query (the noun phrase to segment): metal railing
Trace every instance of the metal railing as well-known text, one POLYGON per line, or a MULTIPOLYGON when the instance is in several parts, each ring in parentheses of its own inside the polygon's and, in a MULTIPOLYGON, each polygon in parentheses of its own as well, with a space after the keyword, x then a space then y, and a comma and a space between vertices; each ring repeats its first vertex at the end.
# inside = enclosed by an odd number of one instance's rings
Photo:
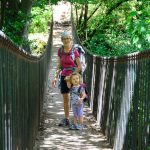
POLYGON ((48 71, 50 60, 52 45, 52 37, 53 25, 51 25, 51 28, 48 41, 46 50, 40 57, 36 57, 32 56, 16 46, 1 32, 0 35, 0 150, 32 150, 37 133, 40 122, 40 118, 42 110, 43 105, 43 101, 45 89, 47 85, 48 71))
MULTIPOLYGON (((87 85, 90 97, 90 106, 93 112, 94 117, 95 116, 103 134, 106 135, 109 142, 112 146, 114 150, 146 150, 150 149, 150 50, 146 50, 143 52, 130 54, 123 57, 103 58, 105 57, 96 56, 92 54, 87 50, 85 48, 86 52, 87 67, 86 70, 85 81, 87 85)), ((74 23, 72 24, 72 31, 74 39, 77 43, 81 43, 78 37, 74 23)), ((71 21, 73 22, 73 17, 71 21)))

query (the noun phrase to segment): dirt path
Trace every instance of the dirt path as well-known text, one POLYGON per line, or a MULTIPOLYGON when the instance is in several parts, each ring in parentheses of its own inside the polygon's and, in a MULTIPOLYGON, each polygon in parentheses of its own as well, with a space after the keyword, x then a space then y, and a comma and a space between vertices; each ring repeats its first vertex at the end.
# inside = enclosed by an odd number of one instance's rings
MULTIPOLYGON (((82 131, 76 130, 77 131, 70 130, 66 127, 59 127, 58 124, 60 120, 64 117, 63 108, 63 100, 58 88, 52 88, 50 83, 51 79, 53 79, 56 68, 57 56, 57 50, 61 43, 60 38, 60 33, 65 29, 69 30, 71 33, 71 29, 70 26, 66 27, 60 26, 58 27, 56 23, 54 27, 53 38, 53 45, 52 60, 49 70, 50 68, 49 77, 49 83, 47 89, 46 95, 44 101, 44 107, 43 114, 44 118, 43 123, 43 130, 39 131, 35 145, 34 150, 88 150, 111 150, 111 149, 106 141, 105 137, 97 130, 94 129, 95 125, 95 120, 91 114, 91 110, 87 107, 84 109, 85 115, 85 124, 87 124, 88 128, 88 129, 82 131)), ((65 17, 65 21, 70 19, 70 17, 68 16, 70 9, 60 9, 65 7, 67 7, 66 6, 70 8, 69 4, 65 5, 60 3, 56 6, 54 8, 54 21, 59 21, 60 25, 64 19, 65 17)), ((70 118, 72 118, 72 112, 69 113, 71 114, 70 118)))

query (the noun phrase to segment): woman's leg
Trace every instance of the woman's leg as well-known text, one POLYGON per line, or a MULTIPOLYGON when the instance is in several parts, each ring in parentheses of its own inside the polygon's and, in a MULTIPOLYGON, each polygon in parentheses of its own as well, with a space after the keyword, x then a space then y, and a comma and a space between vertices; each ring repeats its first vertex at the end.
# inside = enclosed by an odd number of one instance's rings
POLYGON ((68 126, 69 124, 69 118, 70 104, 70 100, 69 87, 68 89, 67 84, 65 80, 64 81, 65 76, 61 76, 61 91, 63 98, 64 110, 64 114, 65 118, 59 123, 59 126, 68 126))
POLYGON ((69 119, 70 103, 70 95, 68 93, 64 93, 63 95, 64 107, 65 118, 68 119, 69 119))

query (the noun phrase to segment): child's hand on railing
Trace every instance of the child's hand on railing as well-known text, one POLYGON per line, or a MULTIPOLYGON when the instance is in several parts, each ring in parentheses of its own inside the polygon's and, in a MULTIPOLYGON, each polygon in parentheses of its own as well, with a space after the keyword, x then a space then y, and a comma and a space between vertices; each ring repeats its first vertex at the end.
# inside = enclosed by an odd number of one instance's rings
POLYGON ((64 80, 66 81, 68 89, 69 88, 71 88, 70 76, 66 76, 64 80))

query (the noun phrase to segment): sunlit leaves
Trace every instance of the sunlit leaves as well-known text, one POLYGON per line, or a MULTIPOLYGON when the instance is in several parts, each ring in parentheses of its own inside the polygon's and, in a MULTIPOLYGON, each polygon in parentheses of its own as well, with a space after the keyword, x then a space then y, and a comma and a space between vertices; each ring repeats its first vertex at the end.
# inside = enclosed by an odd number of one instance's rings
POLYGON ((148 36, 147 32, 150 32, 149 27, 150 27, 149 18, 148 20, 148 15, 147 10, 146 12, 143 8, 142 10, 136 11, 132 11, 129 15, 127 21, 127 26, 126 26, 128 30, 129 33, 131 33, 131 38, 132 44, 134 44, 138 49, 142 48, 142 44, 146 43, 146 41, 149 41, 149 34, 148 36))
MULTIPOLYGON (((123 55, 129 53, 136 51, 142 50, 149 49, 150 45, 150 8, 149 1, 147 0, 142 0, 136 1, 138 0, 126 1, 127 0, 122 1, 121 5, 116 6, 118 7, 113 7, 121 0, 101 0, 97 3, 101 3, 100 7, 96 13, 92 17, 88 22, 88 27, 87 32, 88 38, 84 43, 90 50, 96 54, 107 56, 123 55), (111 8, 113 8, 113 10, 109 13, 108 13, 111 8), (95 34, 91 34, 92 32, 95 34)), ((89 16, 95 6, 93 5, 89 5, 89 16)), ((83 31, 79 29, 79 31, 81 31, 82 32, 83 31)))
POLYGON ((37 7, 33 7, 31 13, 32 20, 30 22, 29 32, 31 33, 36 32, 34 33, 41 32, 46 32, 49 30, 47 29, 48 21, 49 21, 51 16, 52 16, 52 11, 51 13, 50 7, 49 5, 45 5, 45 7, 43 8, 37 7))
POLYGON ((150 34, 146 34, 146 38, 148 41, 149 43, 150 41, 150 34))
MULTIPOLYGON (((91 4, 96 4, 100 2, 99 0, 68 0, 69 2, 73 3, 86 4, 84 3, 91 4)), ((50 0, 51 5, 52 4, 56 4, 60 1, 62 0, 50 0)))

